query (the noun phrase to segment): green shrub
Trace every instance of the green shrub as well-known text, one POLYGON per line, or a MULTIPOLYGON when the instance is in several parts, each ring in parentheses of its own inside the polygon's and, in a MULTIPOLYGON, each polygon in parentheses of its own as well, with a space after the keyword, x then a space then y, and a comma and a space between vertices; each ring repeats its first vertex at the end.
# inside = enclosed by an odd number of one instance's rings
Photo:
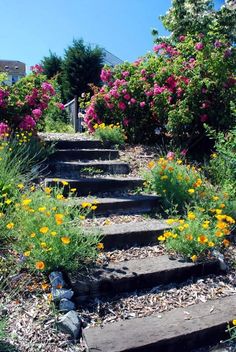
POLYGON ((114 145, 122 146, 125 143, 126 137, 124 133, 124 129, 118 123, 115 125, 111 124, 106 126, 103 122, 102 124, 95 124, 94 127, 95 131, 94 132, 94 137, 99 139, 103 142, 108 142, 114 145))
POLYGON ((95 258, 97 254, 97 246, 100 236, 95 230, 85 231, 81 221, 89 210, 97 207, 89 203, 83 203, 80 208, 71 205, 62 195, 62 190, 52 189, 46 187, 44 190, 38 189, 23 193, 14 213, 6 226, 9 232, 14 240, 13 245, 18 254, 22 256, 24 265, 31 270, 37 269, 46 272, 57 269, 74 270, 78 268, 82 263, 88 262, 95 258))

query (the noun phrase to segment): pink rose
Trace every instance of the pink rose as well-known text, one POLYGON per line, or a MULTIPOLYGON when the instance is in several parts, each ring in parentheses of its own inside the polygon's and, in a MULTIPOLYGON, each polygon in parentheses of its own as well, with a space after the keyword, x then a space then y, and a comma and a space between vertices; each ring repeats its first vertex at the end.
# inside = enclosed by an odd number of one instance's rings
POLYGON ((40 109, 36 109, 32 110, 32 112, 33 116, 36 121, 42 116, 42 110, 40 109))
POLYGON ((195 49, 199 51, 200 51, 204 48, 204 44, 201 42, 199 42, 195 45, 195 49))
POLYGON ((35 121, 30 115, 26 115, 20 123, 19 126, 20 129, 26 130, 30 130, 34 129, 35 125, 36 127, 36 123, 35 121))
POLYGON ((203 123, 207 121, 208 119, 208 115, 207 114, 204 114, 200 115, 200 121, 203 123))
POLYGON ((119 102, 118 104, 118 108, 123 111, 126 109, 126 106, 124 102, 119 102))
POLYGON ((7 123, 2 123, 4 122, 0 123, 0 137, 2 137, 6 135, 8 132, 9 134, 10 129, 7 123))
POLYGON ((145 107, 146 103, 143 101, 141 102, 139 103, 141 104, 139 104, 141 108, 145 107))
POLYGON ((175 157, 175 153, 170 151, 167 153, 167 159, 169 160, 173 160, 175 157))

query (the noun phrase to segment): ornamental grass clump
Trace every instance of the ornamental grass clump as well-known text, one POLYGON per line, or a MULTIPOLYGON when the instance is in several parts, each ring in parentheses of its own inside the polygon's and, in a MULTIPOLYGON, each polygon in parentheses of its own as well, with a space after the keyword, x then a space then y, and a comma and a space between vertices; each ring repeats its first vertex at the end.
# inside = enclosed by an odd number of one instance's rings
POLYGON ((23 193, 19 201, 16 205, 16 211, 8 221, 6 228, 12 238, 13 246, 19 257, 22 265, 33 271, 36 269, 47 272, 58 269, 68 270, 72 271, 78 268, 82 263, 89 262, 96 257, 98 250, 97 245, 100 239, 99 233, 94 230, 91 232, 85 230, 81 223, 89 211, 95 209, 96 205, 88 203, 84 203, 79 207, 71 205, 63 195, 63 189, 59 190, 56 188, 52 189, 48 187, 44 189, 36 189, 23 193))
POLYGON ((126 138, 124 131, 124 130, 119 123, 115 124, 105 125, 105 123, 100 123, 102 124, 96 124, 93 126, 94 130, 94 136, 99 139, 103 142, 107 142, 116 145, 120 146, 124 145, 126 138))
POLYGON ((158 240, 166 243, 167 248, 173 250, 186 258, 190 258, 194 262, 200 259, 204 259, 211 253, 213 249, 219 249, 227 247, 230 245, 229 236, 234 225, 235 221, 232 217, 225 214, 221 208, 208 210, 203 208, 195 207, 188 211, 186 217, 169 219, 167 221, 168 225, 173 225, 173 230, 164 232, 164 234, 158 237, 158 240))

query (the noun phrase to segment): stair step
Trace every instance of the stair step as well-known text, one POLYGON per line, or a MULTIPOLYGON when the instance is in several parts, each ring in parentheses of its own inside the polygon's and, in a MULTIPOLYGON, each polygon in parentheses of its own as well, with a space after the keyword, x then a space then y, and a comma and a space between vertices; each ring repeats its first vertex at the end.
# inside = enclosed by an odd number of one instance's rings
POLYGON ((161 284, 168 284, 172 282, 182 282, 194 276, 201 276, 219 272, 220 270, 219 262, 215 260, 203 263, 194 263, 177 260, 170 260, 166 254, 158 257, 149 257, 137 260, 138 259, 115 263, 109 263, 109 265, 100 266, 84 276, 80 273, 77 276, 69 274, 70 283, 75 293, 76 301, 80 303, 87 300, 92 297, 99 297, 105 295, 114 295, 118 293, 127 292, 154 287, 161 284))
POLYGON ((105 198, 107 197, 100 198, 90 197, 79 199, 74 198, 71 202, 72 204, 75 203, 81 204, 83 202, 87 202, 92 203, 97 202, 97 208, 95 212, 91 214, 91 216, 95 215, 96 217, 101 216, 107 216, 117 214, 117 215, 134 214, 139 214, 152 212, 156 211, 160 209, 160 197, 158 196, 140 194, 142 195, 132 195, 128 194, 123 196, 117 197, 113 197, 105 198))
POLYGON ((103 226, 101 229, 103 236, 102 242, 103 242, 105 250, 118 249, 126 249, 131 247, 142 246, 146 246, 158 243, 157 237, 165 231, 169 230, 170 226, 164 221, 158 220, 148 220, 150 221, 136 222, 125 223, 103 226))
POLYGON ((103 173, 110 174, 128 174, 130 171, 129 164, 123 162, 113 161, 93 161, 88 162, 68 161, 57 161, 48 165, 50 173, 56 177, 60 177, 67 178, 65 177, 73 178, 77 176, 85 174, 86 175, 90 175, 105 174, 103 173))
POLYGON ((118 150, 112 149, 59 149, 49 156, 49 160, 58 161, 89 160, 112 160, 117 159, 119 158, 119 154, 118 150))
POLYGON ((48 141, 45 142, 48 144, 52 144, 54 145, 56 149, 92 149, 90 148, 103 149, 105 145, 107 147, 109 146, 109 142, 105 144, 98 140, 88 140, 90 139, 84 140, 68 140, 64 139, 66 140, 48 141))
POLYGON ((227 337, 225 332, 227 323, 235 318, 236 304, 236 297, 234 296, 209 301, 190 306, 187 308, 177 308, 165 313, 161 313, 161 316, 156 314, 148 317, 120 321, 100 327, 85 329, 83 332, 87 347, 86 351, 90 352, 94 351, 111 352, 155 352, 159 351, 172 352, 187 352, 199 347, 211 344, 216 344, 227 337))
MULTIPOLYGON (((75 194, 78 196, 82 196, 92 194, 96 194, 102 192, 111 192, 120 191, 133 190, 143 185, 143 180, 136 178, 124 178, 118 177, 114 178, 108 177, 97 177, 93 178, 83 177, 85 178, 71 179, 65 179, 70 184, 64 187, 64 196, 67 196, 70 188, 76 188, 75 194)), ((45 178, 45 185, 49 187, 62 186, 59 178, 57 182, 52 178, 45 178)))

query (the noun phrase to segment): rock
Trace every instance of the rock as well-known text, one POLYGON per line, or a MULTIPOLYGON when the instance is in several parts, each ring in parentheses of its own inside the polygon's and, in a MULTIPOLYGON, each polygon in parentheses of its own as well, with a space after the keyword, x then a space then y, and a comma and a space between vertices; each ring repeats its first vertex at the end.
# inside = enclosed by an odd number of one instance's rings
POLYGON ((63 332, 69 334, 76 340, 80 337, 81 333, 82 323, 77 312, 73 310, 61 317, 57 324, 58 328, 63 332))
POLYGON ((62 288, 66 286, 65 283, 64 279, 63 278, 63 274, 60 272, 58 272, 54 271, 56 272, 51 272, 49 276, 49 279, 51 284, 53 288, 62 288))
POLYGON ((71 289, 62 289, 64 288, 60 289, 53 288, 51 289, 52 297, 53 301, 59 301, 63 299, 68 299, 69 301, 72 297, 74 293, 71 289))
POLYGON ((63 312, 68 312, 72 310, 75 310, 75 304, 71 301, 65 298, 64 298, 60 300, 59 306, 59 310, 63 312))
POLYGON ((226 271, 227 270, 227 266, 224 260, 224 255, 218 251, 216 250, 215 250, 211 253, 218 259, 220 267, 220 268, 222 271, 226 271))

